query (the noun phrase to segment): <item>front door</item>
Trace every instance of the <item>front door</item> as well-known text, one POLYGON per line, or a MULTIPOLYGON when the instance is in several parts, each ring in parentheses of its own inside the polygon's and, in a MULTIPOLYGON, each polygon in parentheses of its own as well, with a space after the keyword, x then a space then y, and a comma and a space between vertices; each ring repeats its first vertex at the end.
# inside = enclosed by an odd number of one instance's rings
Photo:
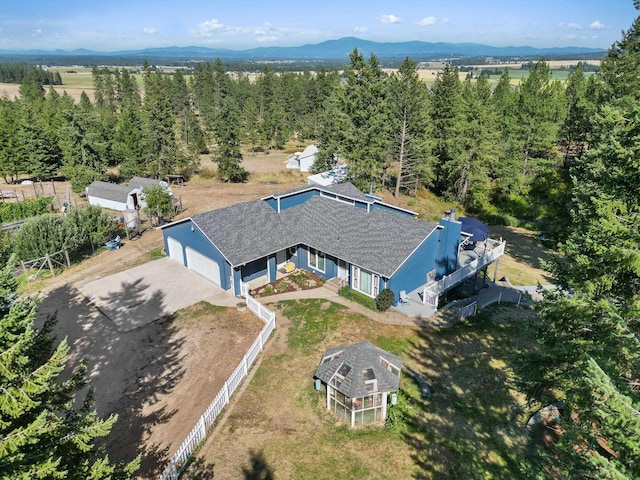
POLYGON ((338 260, 338 278, 347 282, 348 282, 349 274, 349 269, 347 264, 346 261, 342 260, 338 260))

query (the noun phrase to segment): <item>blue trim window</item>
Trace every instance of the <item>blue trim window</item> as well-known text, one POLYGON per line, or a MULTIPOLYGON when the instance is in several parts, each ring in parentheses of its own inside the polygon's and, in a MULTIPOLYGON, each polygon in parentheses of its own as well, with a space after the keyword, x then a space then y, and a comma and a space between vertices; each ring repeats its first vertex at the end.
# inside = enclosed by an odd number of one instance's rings
POLYGON ((308 263, 310 267, 315 269, 325 274, 325 255, 324 253, 313 248, 309 248, 308 253, 308 263))

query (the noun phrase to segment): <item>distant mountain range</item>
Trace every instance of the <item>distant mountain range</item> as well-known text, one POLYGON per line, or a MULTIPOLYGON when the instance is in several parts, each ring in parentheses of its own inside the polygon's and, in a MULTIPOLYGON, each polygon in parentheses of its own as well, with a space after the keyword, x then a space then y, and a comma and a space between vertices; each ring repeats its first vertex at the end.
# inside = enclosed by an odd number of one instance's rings
POLYGON ((263 61, 281 61, 292 60, 297 61, 346 60, 355 47, 367 57, 371 52, 381 59, 400 59, 408 56, 416 60, 426 60, 440 58, 473 57, 549 57, 600 54, 607 50, 579 47, 541 48, 522 46, 497 47, 472 43, 433 43, 420 41, 379 43, 352 37, 347 37, 336 40, 331 40, 316 44, 311 44, 295 47, 264 47, 242 50, 220 49, 193 46, 183 47, 147 48, 148 49, 102 52, 79 49, 70 51, 60 50, 0 50, 0 56, 77 57, 132 57, 144 59, 191 60, 198 61, 218 58, 222 60, 263 61))

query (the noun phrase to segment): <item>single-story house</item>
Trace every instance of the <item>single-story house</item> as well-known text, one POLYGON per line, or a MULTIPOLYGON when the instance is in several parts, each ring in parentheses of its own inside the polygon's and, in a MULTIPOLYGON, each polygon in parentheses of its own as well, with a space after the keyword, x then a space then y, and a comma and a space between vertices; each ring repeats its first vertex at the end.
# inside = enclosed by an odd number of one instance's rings
POLYGON ((374 299, 383 288, 390 288, 398 298, 401 291, 415 290, 426 283, 428 277, 442 277, 457 269, 458 248, 464 235, 459 222, 447 215, 437 223, 420 220, 414 212, 382 202, 379 198, 362 193, 351 182, 324 187, 312 185, 188 217, 163 226, 165 249, 169 257, 194 270, 235 295, 241 295, 241 283, 262 279, 268 283, 276 280, 276 275, 289 262, 327 279, 339 278, 341 283, 374 299))
POLYGON ((101 181, 93 181, 86 189, 87 200, 89 204, 118 211, 133 210, 146 207, 144 189, 159 185, 166 189, 171 195, 171 191, 166 181, 157 180, 141 177, 134 177, 126 184, 118 184, 101 181))
POLYGON ((290 156, 285 163, 287 169, 298 169, 302 172, 307 172, 311 171, 316 159, 318 151, 319 151, 316 145, 312 144, 305 148, 304 152, 297 152, 290 156))
POLYGON ((365 341, 348 346, 333 347, 326 350, 315 373, 315 378, 321 381, 326 387, 326 404, 328 409, 352 427, 358 424, 363 424, 385 422, 389 394, 398 390, 401 370, 403 366, 402 360, 368 341, 365 341))

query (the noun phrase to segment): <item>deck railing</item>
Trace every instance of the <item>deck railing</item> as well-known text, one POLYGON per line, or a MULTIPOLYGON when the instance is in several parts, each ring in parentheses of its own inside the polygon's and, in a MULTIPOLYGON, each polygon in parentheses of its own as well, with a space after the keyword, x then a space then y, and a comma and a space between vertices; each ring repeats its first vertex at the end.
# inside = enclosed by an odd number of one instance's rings
POLYGON ((240 288, 250 310, 266 323, 265 325, 239 364, 186 438, 182 443, 159 478, 163 480, 178 480, 182 469, 190 456, 197 447, 207 436, 208 428, 212 425, 223 409, 229 402, 231 397, 248 373, 253 363, 276 326, 275 314, 249 295, 248 285, 243 283, 240 288))
POLYGON ((437 300, 440 294, 450 289, 459 284, 502 256, 505 250, 506 241, 497 241, 489 239, 488 241, 497 245, 483 255, 463 267, 456 270, 449 275, 445 275, 439 280, 424 287, 422 300, 424 305, 430 305, 437 309, 437 300))

